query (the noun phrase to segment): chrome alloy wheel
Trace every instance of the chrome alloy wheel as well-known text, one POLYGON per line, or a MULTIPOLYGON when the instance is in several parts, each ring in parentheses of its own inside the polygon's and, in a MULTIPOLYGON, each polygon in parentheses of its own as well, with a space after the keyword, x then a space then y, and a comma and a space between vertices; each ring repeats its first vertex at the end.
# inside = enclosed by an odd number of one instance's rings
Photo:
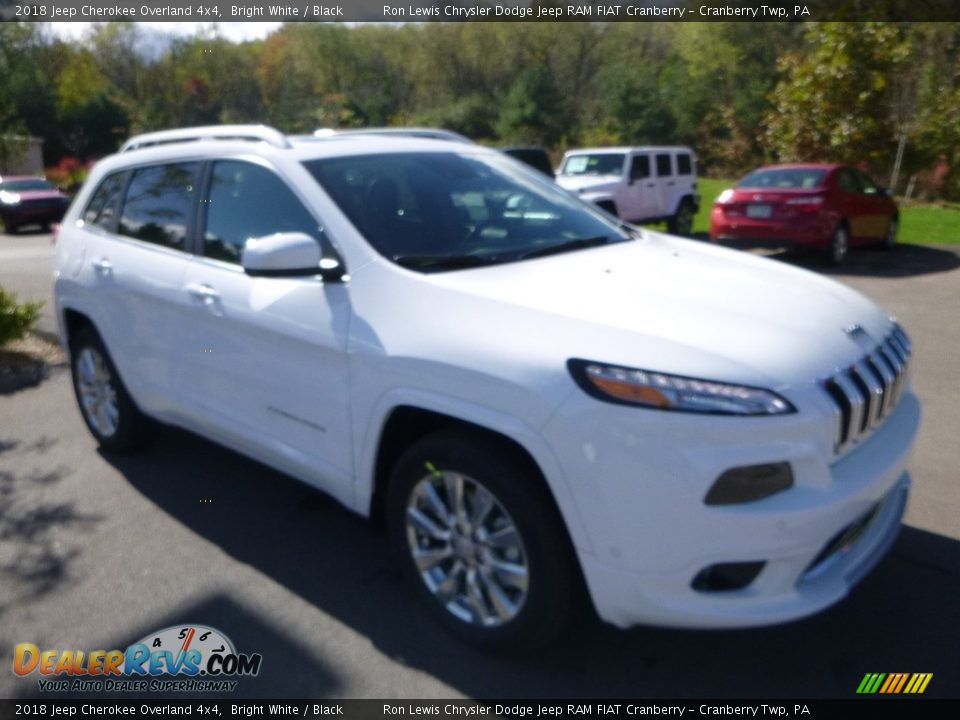
POLYGON ((428 466, 430 473, 418 481, 411 492, 406 510, 406 536, 413 561, 421 578, 429 591, 449 612, 463 622, 488 628, 502 625, 514 619, 521 610, 528 595, 529 567, 523 541, 510 515, 491 492, 477 481, 460 473, 435 470, 428 466))
POLYGON ((117 394, 112 373, 103 355, 93 347, 84 347, 80 352, 76 362, 77 389, 81 407, 86 420, 100 436, 109 438, 117 432, 119 420, 119 410, 117 394))

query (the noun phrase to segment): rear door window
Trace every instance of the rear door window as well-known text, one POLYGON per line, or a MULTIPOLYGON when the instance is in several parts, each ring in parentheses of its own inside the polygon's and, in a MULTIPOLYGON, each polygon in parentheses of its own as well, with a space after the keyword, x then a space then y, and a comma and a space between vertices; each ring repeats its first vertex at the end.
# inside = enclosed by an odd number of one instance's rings
POLYGON ((660 177, 670 176, 672 172, 671 156, 668 154, 657 154, 656 159, 657 176, 660 177))
POLYGON ((676 156, 677 164, 677 175, 692 175, 692 159, 690 155, 686 153, 681 153, 676 156))
POLYGON ((177 250, 187 250, 187 241, 196 190, 196 181, 199 162, 177 163, 141 168, 135 171, 126 194, 118 231, 122 235, 146 242, 177 250))
POLYGON ((859 194, 864 191, 858 179, 852 170, 844 168, 838 172, 837 181, 839 187, 843 192, 859 194))

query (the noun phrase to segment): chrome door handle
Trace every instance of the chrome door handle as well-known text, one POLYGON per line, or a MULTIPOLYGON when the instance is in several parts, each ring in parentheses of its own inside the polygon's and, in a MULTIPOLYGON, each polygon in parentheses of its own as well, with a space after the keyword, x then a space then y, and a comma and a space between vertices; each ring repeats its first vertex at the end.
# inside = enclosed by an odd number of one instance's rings
POLYGON ((186 287, 188 293, 193 297, 201 301, 207 305, 211 305, 220 299, 219 293, 212 287, 206 284, 191 284, 186 287))
POLYGON ((113 267, 111 262, 105 258, 91 261, 92 266, 99 275, 109 275, 112 271, 113 267))

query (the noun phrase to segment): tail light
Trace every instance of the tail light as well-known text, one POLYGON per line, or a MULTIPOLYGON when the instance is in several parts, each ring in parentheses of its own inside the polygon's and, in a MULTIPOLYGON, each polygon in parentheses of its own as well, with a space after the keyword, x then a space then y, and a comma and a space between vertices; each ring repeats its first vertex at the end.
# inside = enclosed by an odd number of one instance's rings
POLYGON ((821 195, 811 195, 794 198, 787 200, 785 204, 801 211, 812 212, 820 211, 825 201, 825 197, 821 195))

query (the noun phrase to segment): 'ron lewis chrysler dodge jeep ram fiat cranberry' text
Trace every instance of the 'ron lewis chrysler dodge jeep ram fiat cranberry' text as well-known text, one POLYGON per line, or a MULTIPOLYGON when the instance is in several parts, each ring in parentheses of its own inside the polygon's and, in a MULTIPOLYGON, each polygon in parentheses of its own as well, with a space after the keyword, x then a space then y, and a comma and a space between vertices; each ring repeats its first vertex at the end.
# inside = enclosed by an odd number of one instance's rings
POLYGON ((550 640, 576 612, 578 598, 589 598, 601 618, 618 626, 735 627, 783 622, 815 612, 840 599, 880 559, 896 537, 911 482, 905 466, 921 419, 910 381, 911 342, 885 311, 845 286, 783 263, 629 227, 504 154, 466 143, 389 136, 289 137, 264 126, 219 126, 139 135, 95 168, 65 217, 56 250, 56 307, 82 417, 105 450, 130 449, 156 431, 153 419, 186 428, 320 488, 356 513, 382 519, 407 576, 436 617, 463 638, 487 648, 533 646, 550 640))

